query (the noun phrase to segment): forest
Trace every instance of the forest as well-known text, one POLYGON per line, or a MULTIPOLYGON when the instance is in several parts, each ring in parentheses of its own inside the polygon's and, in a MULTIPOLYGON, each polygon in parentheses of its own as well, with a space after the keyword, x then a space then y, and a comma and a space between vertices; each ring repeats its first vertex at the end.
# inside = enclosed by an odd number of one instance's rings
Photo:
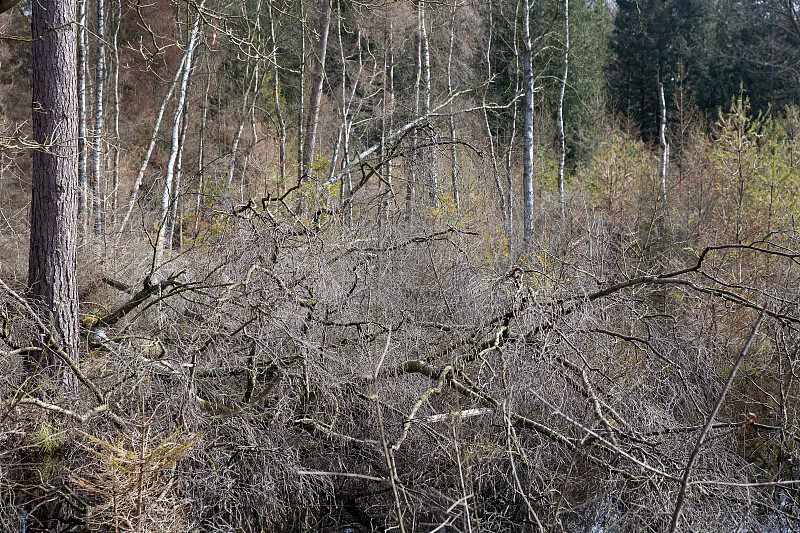
POLYGON ((0 531, 7 533, 528 532, 537 533, 716 532, 789 533, 800 527, 800 1, 778 0, 0 0, 0 531))

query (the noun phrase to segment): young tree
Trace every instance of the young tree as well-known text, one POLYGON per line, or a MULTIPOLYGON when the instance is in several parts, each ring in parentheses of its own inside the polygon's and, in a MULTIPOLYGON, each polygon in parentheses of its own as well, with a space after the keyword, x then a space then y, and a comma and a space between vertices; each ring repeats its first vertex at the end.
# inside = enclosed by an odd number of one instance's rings
MULTIPOLYGON (((28 282, 31 298, 39 305, 52 332, 53 340, 67 357, 76 362, 78 353, 78 298, 76 281, 78 204, 77 161, 77 65, 75 20, 76 0, 39 0, 32 4, 31 30, 33 43, 33 137, 38 146, 32 157, 32 194, 28 282)), ((75 376, 66 369, 66 364, 53 350, 45 351, 42 365, 58 377, 62 389, 71 390, 76 386, 75 376)))

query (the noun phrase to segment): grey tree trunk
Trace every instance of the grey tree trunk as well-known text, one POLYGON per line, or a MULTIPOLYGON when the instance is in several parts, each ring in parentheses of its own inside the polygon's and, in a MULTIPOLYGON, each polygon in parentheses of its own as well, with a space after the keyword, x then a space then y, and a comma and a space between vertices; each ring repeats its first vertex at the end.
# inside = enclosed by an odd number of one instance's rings
MULTIPOLYGON (((33 3, 31 17, 33 60, 33 140, 42 147, 32 153, 32 199, 28 282, 31 298, 40 308, 56 342, 70 359, 78 362, 78 299, 76 279, 78 206, 78 163, 77 65, 75 17, 76 13, 76 0, 40 0, 33 3)), ((42 363, 57 380, 62 391, 69 393, 77 390, 77 378, 53 351, 46 351, 42 363)))
POLYGON ((302 179, 310 178, 314 159, 314 152, 324 78, 324 74, 328 37, 331 15, 331 7, 330 0, 319 0, 319 18, 317 47, 314 62, 314 68, 309 99, 309 106, 305 129, 305 136, 303 148, 302 179))
MULTIPOLYGON (((454 104, 451 102, 449 109, 450 114, 449 119, 450 138, 451 146, 450 152, 451 164, 451 183, 453 199, 453 203, 456 209, 460 209, 460 203, 459 192, 457 184, 458 166, 456 143, 456 129, 454 113, 454 104)), ((452 77, 452 62, 455 36, 456 8, 455 2, 451 7, 451 28, 449 40, 447 67, 447 84, 448 96, 452 94, 453 90, 452 77)))
POLYGON ((95 235, 100 235, 102 231, 103 211, 103 196, 102 192, 103 172, 101 156, 104 122, 103 98, 105 69, 104 12, 104 0, 97 0, 97 54, 95 100, 95 127, 92 137, 93 185, 93 216, 94 220, 93 229, 95 235))
POLYGON ((569 62, 569 0, 564 0, 565 16, 565 34, 564 49, 563 72, 560 85, 557 115, 560 145, 560 153, 558 169, 558 173, 559 205, 562 224, 565 224, 565 201, 564 180, 565 158, 566 154, 565 149, 565 134, 563 109, 565 90, 567 82, 569 62))
MULTIPOLYGON (((274 102, 276 110, 276 114, 279 125, 279 154, 280 176, 279 193, 283 194, 286 184, 286 124, 284 119, 280 102, 280 70, 277 65, 277 55, 278 45, 276 40, 274 19, 271 1, 268 5, 270 24, 270 35, 273 47, 273 60, 275 65, 274 86, 274 102)), ((267 192, 265 187, 265 194, 267 192)))
POLYGON ((523 190, 524 199, 523 220, 523 242, 526 250, 532 245, 533 231, 533 160, 534 152, 533 139, 534 101, 533 97, 534 83, 534 78, 532 70, 532 46, 530 32, 530 0, 523 0, 523 27, 524 63, 525 110, 524 141, 523 190))
MULTIPOLYGON (((499 178, 494 137, 489 120, 488 111, 487 95, 489 88, 488 82, 485 86, 482 101, 484 124, 489 145, 489 153, 492 170, 492 175, 498 192, 499 206, 503 220, 504 230, 509 238, 510 244, 511 230, 506 203, 506 196, 499 178)), ((485 61, 487 70, 486 75, 486 80, 492 80, 491 50, 493 22, 492 17, 492 5, 490 1, 488 8, 488 28, 487 45, 485 53, 485 61)))
MULTIPOLYGON (((421 54, 422 98, 422 113, 425 117, 430 114, 431 91, 431 74, 430 49, 425 16, 425 4, 419 1, 418 5, 421 54)), ((428 204, 432 207, 438 207, 438 191, 437 152, 435 142, 428 150, 429 165, 428 174, 428 204)))

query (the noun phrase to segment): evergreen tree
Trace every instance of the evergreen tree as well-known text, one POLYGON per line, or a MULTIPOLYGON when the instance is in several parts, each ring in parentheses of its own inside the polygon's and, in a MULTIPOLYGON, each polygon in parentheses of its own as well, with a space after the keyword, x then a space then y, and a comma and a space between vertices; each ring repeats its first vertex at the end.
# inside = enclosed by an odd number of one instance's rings
POLYGON ((614 55, 609 67, 608 77, 616 109, 630 117, 641 127, 645 137, 653 137, 657 131, 659 110, 657 82, 664 82, 667 101, 671 101, 675 86, 671 81, 681 76, 694 94, 700 107, 706 109, 716 105, 716 94, 707 90, 713 82, 709 74, 712 38, 713 4, 711 0, 617 0, 617 11, 611 45, 614 55))

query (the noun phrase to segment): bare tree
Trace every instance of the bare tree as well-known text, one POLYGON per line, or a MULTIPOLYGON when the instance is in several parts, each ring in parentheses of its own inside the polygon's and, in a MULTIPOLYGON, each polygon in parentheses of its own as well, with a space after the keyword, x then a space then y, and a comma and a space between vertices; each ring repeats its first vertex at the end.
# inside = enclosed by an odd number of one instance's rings
POLYGON ((331 0, 318 0, 318 9, 319 17, 317 29, 317 43, 314 58, 314 63, 309 100, 309 107, 305 125, 302 160, 302 178, 306 179, 311 176, 316 138, 324 79, 324 74, 329 30, 331 15, 331 0))
MULTIPOLYGON (((189 34, 183 61, 183 68, 176 109, 174 114, 172 131, 170 152, 161 203, 161 210, 150 276, 151 283, 156 283, 161 264, 169 228, 168 218, 176 194, 174 181, 178 154, 181 145, 180 141, 187 99, 187 91, 192 70, 194 53, 198 44, 203 7, 206 0, 202 0, 196 7, 197 11, 189 34)), ((187 18, 190 12, 187 8, 187 18)))

